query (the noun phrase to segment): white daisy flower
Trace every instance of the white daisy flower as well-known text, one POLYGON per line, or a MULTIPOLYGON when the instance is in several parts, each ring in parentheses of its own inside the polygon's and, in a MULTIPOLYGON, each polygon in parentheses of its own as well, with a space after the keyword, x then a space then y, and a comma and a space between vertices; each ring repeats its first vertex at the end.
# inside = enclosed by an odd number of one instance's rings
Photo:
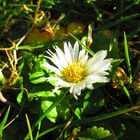
POLYGON ((77 96, 79 96, 81 94, 81 90, 86 88, 93 89, 93 84, 96 83, 104 83, 109 82, 109 78, 105 77, 110 73, 106 72, 111 68, 111 63, 112 59, 105 59, 106 55, 107 57, 107 52, 106 50, 102 50, 96 53, 93 57, 89 58, 88 53, 83 49, 81 49, 80 51, 78 42, 75 43, 73 48, 72 45, 69 43, 71 42, 64 42, 64 51, 61 50, 58 46, 54 46, 54 48, 56 52, 54 53, 50 50, 49 50, 46 52, 50 55, 46 57, 51 60, 54 65, 51 65, 48 63, 43 64, 43 66, 47 67, 49 69, 57 75, 56 77, 49 77, 48 80, 50 81, 55 80, 55 82, 56 86, 61 88, 64 87, 70 87, 69 92, 76 98, 74 99, 78 99, 77 96))

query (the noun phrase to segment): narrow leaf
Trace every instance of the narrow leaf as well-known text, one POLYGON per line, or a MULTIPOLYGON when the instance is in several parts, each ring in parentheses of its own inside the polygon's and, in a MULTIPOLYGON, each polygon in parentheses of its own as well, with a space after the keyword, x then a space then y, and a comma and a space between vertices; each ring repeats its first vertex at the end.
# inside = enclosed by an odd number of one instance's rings
POLYGON ((28 128, 29 132, 30 140, 34 140, 33 139, 32 131, 29 119, 27 114, 25 114, 27 123, 28 128))
POLYGON ((83 124, 91 123, 103 120, 118 116, 123 114, 127 114, 126 113, 136 109, 139 109, 140 107, 140 106, 133 106, 135 107, 127 108, 123 108, 117 111, 105 114, 96 116, 94 117, 88 118, 84 118, 80 120, 73 121, 73 125, 76 124, 76 125, 83 124))
POLYGON ((18 47, 19 50, 24 50, 27 49, 25 50, 36 49, 42 48, 46 45, 42 44, 36 44, 34 45, 23 45, 18 47))
POLYGON ((41 120, 38 125, 38 130, 37 131, 35 140, 37 140, 39 138, 39 134, 41 126, 41 120))
POLYGON ((2 135, 2 133, 5 125, 8 118, 8 117, 10 110, 10 106, 9 106, 7 111, 1 123, 0 124, 0 138, 2 135))
POLYGON ((124 31, 124 43, 125 57, 127 65, 127 67, 129 74, 130 81, 129 81, 131 85, 132 81, 132 72, 131 67, 129 54, 128 49, 128 45, 126 35, 124 31))
POLYGON ((84 44, 76 37, 72 34, 70 33, 69 32, 70 36, 72 36, 77 42, 78 40, 78 42, 82 47, 83 48, 90 54, 91 54, 93 57, 95 53, 88 47, 84 44))

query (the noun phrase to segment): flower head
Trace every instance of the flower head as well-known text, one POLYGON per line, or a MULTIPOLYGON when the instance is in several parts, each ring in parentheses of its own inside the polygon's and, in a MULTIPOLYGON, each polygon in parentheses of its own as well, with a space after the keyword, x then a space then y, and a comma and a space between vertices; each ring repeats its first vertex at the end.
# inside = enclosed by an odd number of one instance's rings
POLYGON ((46 67, 56 74, 58 76, 54 77, 49 77, 48 80, 55 80, 55 82, 56 86, 61 87, 70 87, 69 91, 77 100, 77 95, 80 95, 82 89, 87 88, 92 89, 94 83, 102 83, 109 82, 109 78, 106 77, 109 73, 106 71, 110 69, 112 59, 105 59, 106 55, 107 57, 107 52, 106 50, 102 50, 98 52, 91 58, 89 58, 88 53, 83 49, 81 49, 80 51, 78 42, 75 43, 73 48, 72 45, 69 43, 71 42, 64 42, 64 51, 61 50, 58 46, 54 46, 54 48, 56 52, 54 54, 52 51, 48 50, 47 53, 50 55, 46 57, 51 60, 54 65, 51 65, 47 63, 44 64, 45 68, 46 67))

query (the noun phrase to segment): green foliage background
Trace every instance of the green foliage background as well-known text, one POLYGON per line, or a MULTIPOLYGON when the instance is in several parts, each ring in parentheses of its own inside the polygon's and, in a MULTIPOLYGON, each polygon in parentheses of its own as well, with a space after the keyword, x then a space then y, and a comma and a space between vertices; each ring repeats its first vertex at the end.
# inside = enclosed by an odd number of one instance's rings
POLYGON ((138 140, 140 136, 140 78, 138 74, 140 70, 140 63, 139 59, 140 49, 139 45, 140 27, 140 16, 139 12, 140 6, 140 0, 68 0, 69 1, 59 0, 0 0, 0 86, 0 139, 5 140, 29 140, 27 139, 36 140, 48 140, 46 139, 58 140, 62 139, 67 140, 129 140, 133 139, 138 140), (46 50, 54 48, 52 46, 55 44, 61 47, 64 41, 70 41, 73 43, 77 40, 81 44, 81 40, 88 40, 88 24, 92 25, 92 37, 93 41, 90 47, 80 45, 89 52, 92 58, 94 53, 100 50, 108 50, 108 58, 113 58, 112 69, 110 76, 111 81, 106 84, 94 84, 94 90, 83 90, 77 101, 68 93, 68 89, 61 89, 54 92, 54 83, 48 83, 47 78, 53 74, 46 68, 41 65, 49 61, 45 58, 46 54, 46 50), (118 67, 122 68, 128 76, 129 80, 126 84, 120 77, 115 74, 118 67), (49 27, 49 37, 41 33, 43 27, 49 27), (117 89, 113 88, 113 84, 114 76, 119 85, 117 89), (58 20, 64 13, 65 17, 60 20, 58 20), (80 27, 83 31, 76 30, 80 27), (64 31, 70 32, 65 34, 64 31))

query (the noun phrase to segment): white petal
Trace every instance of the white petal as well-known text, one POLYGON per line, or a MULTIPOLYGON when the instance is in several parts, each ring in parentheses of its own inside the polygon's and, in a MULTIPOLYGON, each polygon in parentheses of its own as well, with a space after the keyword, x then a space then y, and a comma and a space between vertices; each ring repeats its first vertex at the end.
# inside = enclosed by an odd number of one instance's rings
POLYGON ((72 63, 74 59, 73 56, 73 50, 72 46, 70 42, 68 42, 68 47, 70 51, 72 61, 72 63))
POLYGON ((97 74, 93 74, 95 75, 91 75, 86 78, 90 81, 92 82, 90 83, 102 83, 109 82, 109 79, 107 77, 101 76, 97 74))
POLYGON ((69 90, 69 91, 72 95, 73 91, 75 85, 73 83, 69 90))
POLYGON ((72 84, 72 85, 69 91, 71 92, 69 93, 76 94, 82 89, 79 89, 77 84, 72 84))
POLYGON ((72 62, 72 55, 70 49, 67 44, 68 43, 64 42, 64 47, 65 57, 68 63, 71 64, 72 62))
POLYGON ((97 62, 93 64, 93 67, 95 71, 104 71, 109 69, 111 64, 111 59, 107 59, 102 61, 101 61, 97 63, 97 62))
POLYGON ((92 57, 94 58, 89 59, 87 63, 87 66, 90 66, 95 63, 98 63, 104 59, 107 55, 107 51, 106 50, 102 50, 98 52, 95 54, 96 55, 92 57))
POLYGON ((75 85, 73 91, 73 93, 77 95, 81 93, 81 88, 77 85, 75 85))
POLYGON ((77 40, 75 44, 74 43, 73 55, 73 59, 76 60, 78 59, 79 49, 79 45, 77 40))
POLYGON ((62 64, 60 60, 57 56, 58 55, 55 55, 50 59, 61 71, 63 68, 62 64))
POLYGON ((80 58, 86 55, 86 52, 84 49, 80 50, 79 55, 78 61, 79 59, 80 61, 80 58))
POLYGON ((59 59, 61 63, 61 66, 66 67, 68 65, 68 61, 67 63, 64 52, 59 48, 57 46, 56 50, 57 56, 59 59))
POLYGON ((65 81, 61 78, 57 77, 50 77, 49 76, 48 81, 55 81, 56 86, 65 87, 71 87, 71 84, 65 81))
POLYGON ((74 98, 77 99, 78 99, 76 95, 78 95, 78 97, 81 93, 81 89, 79 88, 80 87, 75 84, 73 84, 70 89, 71 90, 69 90, 72 95, 73 93, 74 98))
POLYGON ((50 56, 51 57, 47 56, 44 56, 53 62, 60 70, 64 68, 63 67, 61 63, 61 61, 58 56, 54 53, 51 52, 51 50, 48 50, 47 52, 50 56))
POLYGON ((97 74, 101 76, 105 76, 109 75, 109 73, 105 71, 96 71, 98 72, 94 72, 94 74, 97 74))
POLYGON ((81 82, 77 84, 77 87, 80 89, 84 89, 86 86, 84 79, 82 82, 81 80, 81 82))
POLYGON ((53 53, 49 48, 47 52, 46 50, 47 54, 49 54, 49 56, 53 57, 55 53, 53 53))
POLYGON ((53 72, 58 75, 61 76, 61 73, 59 69, 54 66, 51 65, 47 63, 46 63, 41 66, 46 67, 53 72))
POLYGON ((88 58, 88 54, 84 55, 79 58, 79 62, 82 66, 86 67, 88 58))
POLYGON ((89 89, 93 89, 93 85, 90 83, 85 86, 89 89))
POLYGON ((78 96, 77 98, 76 94, 73 93, 73 97, 77 100, 78 100, 78 96))

